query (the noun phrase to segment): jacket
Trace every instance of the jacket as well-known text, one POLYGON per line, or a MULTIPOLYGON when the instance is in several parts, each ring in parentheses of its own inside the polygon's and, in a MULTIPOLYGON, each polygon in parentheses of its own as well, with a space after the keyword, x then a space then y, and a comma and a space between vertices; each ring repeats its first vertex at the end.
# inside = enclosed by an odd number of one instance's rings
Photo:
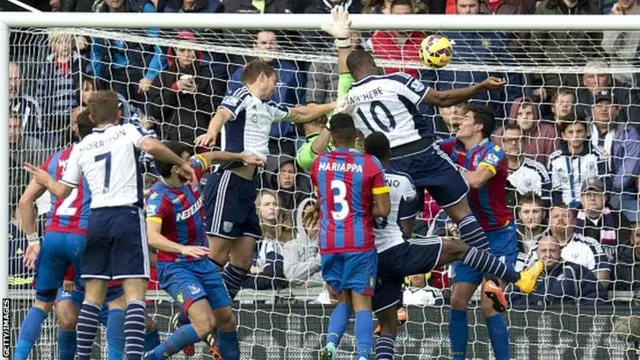
POLYGON ((257 275, 253 274, 249 274, 243 283, 241 288, 246 288, 258 290, 276 290, 288 287, 288 282, 285 278, 284 271, 284 263, 282 255, 282 244, 279 240, 267 238, 263 238, 257 245, 256 253, 254 252, 254 265, 263 269, 263 272, 257 275))
POLYGON ((632 242, 628 241, 619 245, 618 246, 618 251, 617 255, 618 261, 615 270, 615 275, 611 277, 615 279, 615 289, 630 291, 628 290, 634 291, 640 289, 640 251, 637 251, 632 242))
POLYGON ((313 200, 309 198, 299 205, 296 215, 296 222, 298 225, 298 233, 296 237, 293 241, 286 242, 283 246, 284 270, 285 276, 290 283, 292 287, 303 285, 306 281, 306 287, 318 287, 322 286, 324 282, 321 271, 321 259, 318 246, 317 245, 318 237, 310 238, 302 225, 302 210, 313 200))
MULTIPOLYGON (((410 32, 407 37, 406 41, 401 45, 396 42, 396 34, 392 31, 376 31, 371 39, 373 53, 379 58, 404 62, 415 62, 419 61, 419 54, 421 42, 425 37, 424 33, 420 32, 410 32)), ((400 72, 404 72, 418 79, 418 70, 413 68, 400 68, 388 67, 384 69, 386 74, 400 72)))
POLYGON ((337 69, 337 64, 332 64, 320 62, 313 62, 310 66, 308 74, 308 78, 305 104, 306 103, 315 102, 313 103, 323 104, 332 102, 337 99, 338 91, 338 85, 339 75, 337 69))
POLYGON ((605 157, 601 150, 596 147, 591 146, 589 142, 585 141, 582 153, 573 156, 569 154, 566 142, 562 141, 559 149, 550 155, 547 167, 551 176, 552 187, 552 191, 561 193, 562 199, 564 203, 573 207, 579 207, 580 190, 583 182, 589 178, 605 176, 608 172, 605 157))
POLYGON ((510 301, 513 306, 540 305, 548 306, 561 304, 566 305, 580 305, 580 306, 600 304, 608 300, 608 294, 606 290, 591 271, 584 267, 577 264, 565 261, 560 261, 552 270, 544 272, 537 282, 534 292, 528 295, 515 291, 510 294, 510 301))
MULTIPOLYGON (((638 194, 637 182, 640 176, 640 133, 635 127, 624 124, 619 124, 618 128, 610 131, 604 135, 604 147, 603 151, 607 157, 608 164, 611 174, 611 193, 634 197, 638 194)), ((597 146, 601 136, 594 124, 591 127, 591 142, 592 146, 597 146)))
MULTIPOLYGON (((162 123, 161 130, 163 139, 174 140, 193 145, 196 137, 206 132, 210 120, 217 101, 212 95, 211 76, 208 70, 201 61, 203 54, 198 51, 192 67, 184 68, 178 65, 173 54, 173 48, 169 48, 167 52, 167 60, 169 67, 155 80, 149 93, 149 100, 146 113, 162 123), (177 82, 183 74, 193 76, 197 87, 197 92, 194 94, 178 91, 177 82)), ((183 30, 178 35, 178 39, 193 41, 195 40, 193 33, 183 30)))

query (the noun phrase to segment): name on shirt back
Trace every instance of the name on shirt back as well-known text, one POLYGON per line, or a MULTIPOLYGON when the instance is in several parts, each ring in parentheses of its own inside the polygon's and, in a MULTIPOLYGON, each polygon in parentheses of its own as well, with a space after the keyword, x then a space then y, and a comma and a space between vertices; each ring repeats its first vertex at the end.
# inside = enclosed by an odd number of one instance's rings
POLYGON ((318 169, 320 171, 344 172, 352 172, 363 173, 363 166, 359 164, 345 163, 324 162, 320 162, 318 169))
POLYGON ((366 93, 360 95, 350 96, 348 97, 347 102, 350 105, 363 102, 370 101, 378 97, 383 94, 383 92, 382 88, 378 87, 366 93))
POLYGON ((80 148, 81 151, 86 151, 99 148, 103 148, 116 141, 121 137, 126 135, 126 131, 123 129, 119 129, 108 137, 98 140, 85 143, 80 143, 81 147, 80 148))

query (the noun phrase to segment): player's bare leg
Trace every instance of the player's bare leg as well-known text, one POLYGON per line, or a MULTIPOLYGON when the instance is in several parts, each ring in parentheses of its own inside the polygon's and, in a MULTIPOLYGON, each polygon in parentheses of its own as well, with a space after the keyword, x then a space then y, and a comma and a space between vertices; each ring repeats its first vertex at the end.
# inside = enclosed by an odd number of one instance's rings
POLYGON ((58 347, 60 358, 60 360, 74 360, 76 349, 76 335, 75 330, 78 318, 79 310, 73 301, 69 300, 63 300, 55 303, 55 312, 59 327, 58 334, 58 347))
POLYGON ((252 257, 256 242, 255 238, 247 236, 241 236, 233 240, 226 239, 214 236, 208 236, 210 248, 210 258, 214 261, 221 271, 222 276, 231 298, 233 300, 237 294, 248 273, 253 261, 252 257))
POLYGON ((240 360, 240 355, 237 331, 237 322, 231 306, 226 306, 214 310, 215 318, 217 322, 217 329, 219 348, 219 352, 220 358, 227 360, 240 360))

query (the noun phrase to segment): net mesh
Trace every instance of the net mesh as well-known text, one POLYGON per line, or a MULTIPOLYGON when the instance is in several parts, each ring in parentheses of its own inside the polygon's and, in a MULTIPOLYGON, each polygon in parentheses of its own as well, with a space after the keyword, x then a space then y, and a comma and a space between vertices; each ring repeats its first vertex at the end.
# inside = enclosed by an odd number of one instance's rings
MULTIPOLYGON (((124 118, 154 131, 160 139, 179 140, 191 146, 195 137, 205 132, 209 119, 228 88, 239 87, 239 70, 250 58, 272 59, 280 74, 275 100, 291 106, 335 100, 337 89, 336 56, 332 40, 315 31, 199 31, 140 29, 121 30, 84 28, 64 29, 11 29, 10 108, 13 118, 10 123, 10 213, 15 214, 19 198, 29 180, 21 168, 22 162, 42 163, 47 156, 73 142, 73 115, 94 89, 113 89, 122 95, 124 118), (194 94, 176 96, 175 85, 185 73, 195 75, 197 90, 194 94), (175 65, 181 61, 175 48, 191 50, 197 59, 195 70, 184 71, 175 65)), ((539 161, 555 187, 571 193, 563 177, 553 178, 547 143, 555 150, 562 135, 555 129, 559 122, 573 117, 588 118, 596 115, 592 107, 600 90, 612 92, 619 109, 618 122, 637 128, 640 121, 640 99, 637 86, 640 59, 623 40, 638 37, 638 33, 541 32, 537 33, 467 32, 446 32, 454 47, 453 61, 442 71, 426 69, 417 59, 417 48, 425 32, 360 32, 354 35, 354 46, 372 51, 380 67, 390 71, 400 69, 441 90, 459 88, 481 81, 491 73, 507 79, 507 90, 474 99, 493 108, 501 123, 495 141, 509 137, 503 125, 516 118, 518 109, 512 106, 524 96, 533 107, 536 118, 551 131, 521 134, 520 152, 539 161)), ((634 314, 636 285, 633 245, 640 239, 640 230, 631 216, 637 216, 638 165, 619 170, 629 181, 612 195, 625 195, 611 212, 630 219, 615 226, 615 242, 610 245, 608 255, 613 267, 609 298, 615 301, 601 307, 549 306, 524 305, 507 312, 514 358, 563 359, 632 359, 634 344, 616 339, 613 329, 615 320, 634 314)), ((331 308, 315 304, 327 299, 317 274, 307 274, 284 290, 291 279, 267 280, 269 290, 242 290, 236 305, 243 359, 313 359, 321 345, 331 308)), ((295 236, 303 232, 299 213, 311 191, 308 177, 299 168, 287 166, 304 140, 303 130, 288 123, 273 129, 270 138, 270 160, 257 179, 262 189, 276 190, 280 203, 279 219, 295 236)), ((447 268, 440 281, 429 280, 430 286, 443 288, 417 302, 423 306, 410 306, 408 324, 399 328, 397 355, 401 359, 448 358, 447 307, 439 304, 448 297, 447 268)), ((10 285, 15 311, 11 328, 13 339, 17 339, 21 319, 25 316, 34 293, 31 286, 33 274, 21 264, 27 241, 12 218, 10 243, 10 285)), ((491 358, 490 343, 476 296, 470 308, 469 358, 491 358)), ((150 291, 148 308, 163 337, 172 334, 171 319, 179 309, 164 292, 150 291)), ((447 109, 423 109, 440 137, 455 133, 461 110, 455 107, 447 109)), ((57 358, 57 326, 53 315, 47 319, 33 356, 38 359, 57 358)), ((627 151, 619 160, 635 164, 640 161, 640 138, 625 138, 627 151)), ((428 196, 420 221, 423 227, 437 228, 437 208, 428 196)), ((538 179, 529 172, 507 192, 543 191, 530 183, 538 179)), ((339 359, 353 358, 354 338, 349 331, 342 343, 339 359)), ((106 342, 102 331, 94 349, 95 358, 106 359, 106 342)), ((38 201, 38 211, 42 218, 50 206, 46 195, 38 201)), ((199 343, 195 353, 207 358, 205 345, 199 343)), ((510 204, 515 210, 521 205, 515 195, 510 204)), ((517 223, 524 230, 529 225, 517 216, 517 223)), ((584 174, 604 175, 589 167, 584 174)), ((596 146, 611 146, 604 137, 596 146)), ((611 165, 617 154, 605 158, 611 165)))

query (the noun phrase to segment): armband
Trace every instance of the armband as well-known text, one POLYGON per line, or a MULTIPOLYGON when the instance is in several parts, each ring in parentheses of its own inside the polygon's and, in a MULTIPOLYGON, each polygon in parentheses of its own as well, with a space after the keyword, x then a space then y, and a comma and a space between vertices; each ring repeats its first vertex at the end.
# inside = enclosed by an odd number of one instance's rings
POLYGON ((347 39, 335 39, 335 44, 338 49, 343 48, 347 48, 351 47, 351 39, 349 38, 345 38, 347 39))
POLYGON ((39 241, 39 236, 37 232, 35 233, 34 233, 27 235, 28 244, 30 245, 37 244, 39 241))

